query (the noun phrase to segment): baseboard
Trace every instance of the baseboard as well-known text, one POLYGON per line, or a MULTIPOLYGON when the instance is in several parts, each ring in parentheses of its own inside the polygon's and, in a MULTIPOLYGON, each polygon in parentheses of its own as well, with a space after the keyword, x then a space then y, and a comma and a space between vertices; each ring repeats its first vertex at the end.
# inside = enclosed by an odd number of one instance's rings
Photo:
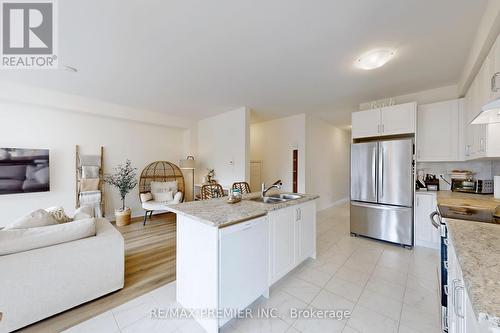
POLYGON ((325 207, 317 211, 320 211, 331 208, 338 206, 339 206, 348 202, 349 202, 349 197, 348 197, 338 200, 331 203, 325 207))

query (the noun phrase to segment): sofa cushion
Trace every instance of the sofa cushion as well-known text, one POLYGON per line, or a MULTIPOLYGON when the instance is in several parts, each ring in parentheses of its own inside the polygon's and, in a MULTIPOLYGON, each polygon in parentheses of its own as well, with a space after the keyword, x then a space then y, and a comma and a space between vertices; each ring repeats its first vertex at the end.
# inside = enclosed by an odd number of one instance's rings
POLYGON ((166 192, 159 192, 155 193, 155 192, 152 193, 154 201, 163 202, 173 201, 173 193, 172 191, 168 191, 166 192))
POLYGON ((49 246, 68 242, 97 235, 96 234, 96 220, 92 218, 62 224, 39 227, 27 229, 20 229, 0 230, 0 256, 26 251, 49 246))
POLYGON ((86 219, 94 217, 94 208, 90 206, 82 206, 78 208, 77 208, 74 215, 73 219, 74 221, 79 220, 86 219))
POLYGON ((143 210, 144 209, 148 211, 163 211, 167 210, 167 207, 165 207, 169 204, 173 204, 175 202, 160 202, 152 200, 147 202, 142 203, 143 210))
POLYGON ((73 220, 71 217, 67 216, 65 212, 63 207, 51 207, 44 209, 59 223, 65 223, 69 222, 73 220))
POLYGON ((5 226, 4 230, 17 229, 23 229, 40 227, 58 224, 57 220, 50 214, 46 211, 42 209, 39 209, 19 219, 13 223, 9 225, 5 226))

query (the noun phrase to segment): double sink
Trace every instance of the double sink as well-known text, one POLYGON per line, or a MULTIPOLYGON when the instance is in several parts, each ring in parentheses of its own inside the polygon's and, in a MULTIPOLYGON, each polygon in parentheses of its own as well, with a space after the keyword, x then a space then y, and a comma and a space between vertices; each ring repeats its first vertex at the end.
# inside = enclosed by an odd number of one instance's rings
POLYGON ((267 196, 254 198, 249 200, 270 204, 273 204, 286 202, 299 199, 303 197, 301 195, 293 194, 287 194, 283 193, 281 194, 275 194, 267 196))

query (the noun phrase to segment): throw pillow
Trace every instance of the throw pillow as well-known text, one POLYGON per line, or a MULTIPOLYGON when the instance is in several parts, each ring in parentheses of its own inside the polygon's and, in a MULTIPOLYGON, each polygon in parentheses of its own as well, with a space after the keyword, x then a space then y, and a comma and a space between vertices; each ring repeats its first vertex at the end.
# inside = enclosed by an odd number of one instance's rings
POLYGON ((100 168, 97 166, 82 166, 82 178, 99 178, 99 172, 100 168))
POLYGON ((146 192, 148 193, 142 193, 140 194, 140 198, 142 203, 152 200, 153 200, 153 196, 151 192, 146 192))
POLYGON ((48 212, 42 209, 37 210, 9 225, 5 226, 4 230, 17 229, 24 229, 38 227, 53 225, 59 223, 48 212))
POLYGON ((160 202, 165 202, 172 201, 173 199, 173 192, 171 191, 167 191, 169 192, 164 192, 152 193, 154 200, 160 202))
POLYGON ((179 191, 180 192, 175 193, 174 200, 175 203, 180 203, 182 201, 183 197, 183 193, 179 191))
POLYGON ((174 193, 178 192, 177 191, 177 181, 161 182, 152 181, 150 185, 151 192, 154 193, 158 193, 171 191, 174 193))
POLYGON ((51 207, 46 209, 45 210, 59 223, 64 223, 71 222, 73 219, 66 215, 66 214, 63 207, 51 207))
POLYGON ((99 178, 94 178, 86 179, 84 178, 80 180, 80 190, 81 192, 94 191, 98 190, 99 184, 99 178))
POLYGON ((77 209, 76 210, 73 219, 74 221, 91 218, 94 217, 94 208, 89 206, 82 206, 77 209))

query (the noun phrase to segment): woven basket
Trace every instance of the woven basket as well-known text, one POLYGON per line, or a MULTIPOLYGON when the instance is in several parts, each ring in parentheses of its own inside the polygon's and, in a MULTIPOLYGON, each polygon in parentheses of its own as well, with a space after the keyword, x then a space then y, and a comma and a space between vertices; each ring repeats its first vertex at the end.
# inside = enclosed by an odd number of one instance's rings
POLYGON ((116 223, 117 226, 125 226, 130 224, 131 220, 131 210, 130 208, 126 208, 123 212, 121 209, 115 209, 115 213, 116 223))

